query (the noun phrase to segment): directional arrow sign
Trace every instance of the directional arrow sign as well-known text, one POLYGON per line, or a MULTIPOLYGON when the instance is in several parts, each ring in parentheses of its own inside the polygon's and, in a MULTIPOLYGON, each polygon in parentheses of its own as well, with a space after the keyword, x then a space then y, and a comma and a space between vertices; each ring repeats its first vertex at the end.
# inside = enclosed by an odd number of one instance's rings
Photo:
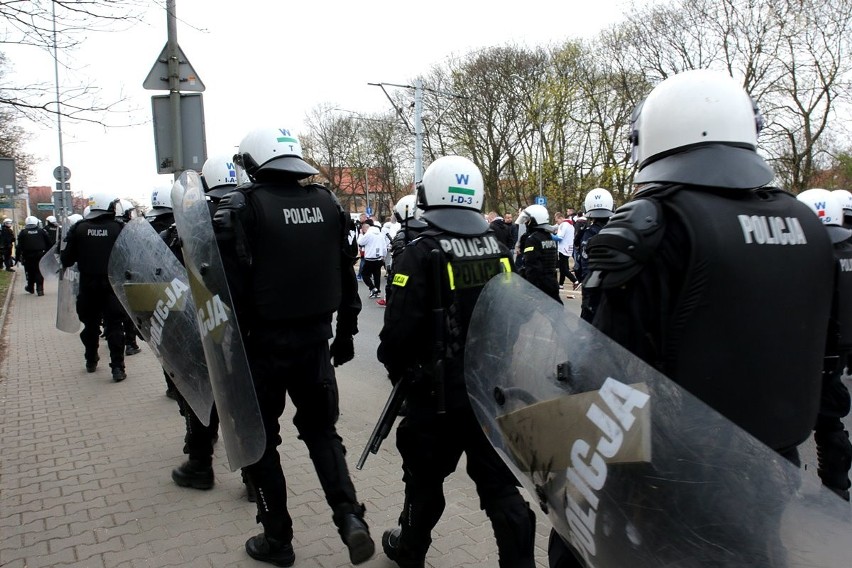
MULTIPOLYGON (((169 90, 168 51, 168 44, 166 44, 157 59, 154 65, 143 83, 143 88, 149 90, 169 90)), ((186 91, 203 92, 205 87, 180 47, 181 46, 177 46, 179 66, 179 91, 186 91)))

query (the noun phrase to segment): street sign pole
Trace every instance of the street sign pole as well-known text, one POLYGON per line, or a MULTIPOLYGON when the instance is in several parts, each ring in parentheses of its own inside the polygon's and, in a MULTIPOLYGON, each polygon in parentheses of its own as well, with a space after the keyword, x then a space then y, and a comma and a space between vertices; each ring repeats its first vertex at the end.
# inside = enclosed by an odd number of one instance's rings
POLYGON ((175 0, 167 0, 167 26, 168 68, 169 88, 171 109, 174 162, 174 180, 178 179, 183 169, 182 134, 180 108, 180 64, 178 55, 177 32, 175 5, 175 0))
MULTIPOLYGON (((60 175, 58 180, 61 184, 62 207, 60 219, 57 219, 62 227, 63 220, 67 214, 68 209, 67 207, 68 203, 66 187, 67 176, 65 175, 66 169, 64 165, 64 161, 62 131, 61 120, 62 113, 61 109, 59 85, 57 42, 56 20, 55 13, 55 2, 52 2, 53 46, 54 56, 55 88, 57 112, 57 122, 59 153, 60 167, 59 165, 60 175)), ((29 208, 29 196, 27 196, 26 203, 29 208)))

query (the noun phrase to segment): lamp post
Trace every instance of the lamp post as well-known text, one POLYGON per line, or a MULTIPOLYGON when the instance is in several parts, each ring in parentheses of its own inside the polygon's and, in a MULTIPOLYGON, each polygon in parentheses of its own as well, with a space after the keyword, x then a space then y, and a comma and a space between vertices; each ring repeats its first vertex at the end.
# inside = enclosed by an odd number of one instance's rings
MULTIPOLYGON (((67 196, 67 190, 66 169, 64 165, 63 142, 61 120, 61 108, 59 86, 58 59, 57 37, 55 8, 56 2, 52 2, 52 22, 54 61, 55 89, 57 112, 57 123, 59 154, 59 179, 61 195, 61 210, 59 218, 61 220, 67 216, 68 207, 67 196)), ((29 209, 29 196, 27 196, 27 206, 29 209)))

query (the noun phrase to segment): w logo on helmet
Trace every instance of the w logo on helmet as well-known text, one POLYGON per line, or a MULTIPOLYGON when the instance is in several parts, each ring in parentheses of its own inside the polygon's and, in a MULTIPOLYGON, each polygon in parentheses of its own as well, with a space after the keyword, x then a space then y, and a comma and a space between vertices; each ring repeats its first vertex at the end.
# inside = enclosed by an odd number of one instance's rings
POLYGON ((298 140, 291 134, 289 130, 280 128, 278 129, 282 136, 277 138, 277 141, 283 143, 289 142, 290 143, 298 143, 298 140))
POLYGON ((467 185, 469 184, 469 174, 456 174, 456 181, 458 184, 467 185))

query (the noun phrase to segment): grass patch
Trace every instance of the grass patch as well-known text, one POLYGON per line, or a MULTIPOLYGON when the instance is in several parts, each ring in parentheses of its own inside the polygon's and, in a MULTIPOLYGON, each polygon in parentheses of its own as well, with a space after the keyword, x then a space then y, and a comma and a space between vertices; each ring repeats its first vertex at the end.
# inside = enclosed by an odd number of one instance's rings
POLYGON ((0 314, 2 314, 3 305, 5 302, 7 292, 11 283, 11 279, 13 275, 13 273, 5 271, 0 265, 0 314))

